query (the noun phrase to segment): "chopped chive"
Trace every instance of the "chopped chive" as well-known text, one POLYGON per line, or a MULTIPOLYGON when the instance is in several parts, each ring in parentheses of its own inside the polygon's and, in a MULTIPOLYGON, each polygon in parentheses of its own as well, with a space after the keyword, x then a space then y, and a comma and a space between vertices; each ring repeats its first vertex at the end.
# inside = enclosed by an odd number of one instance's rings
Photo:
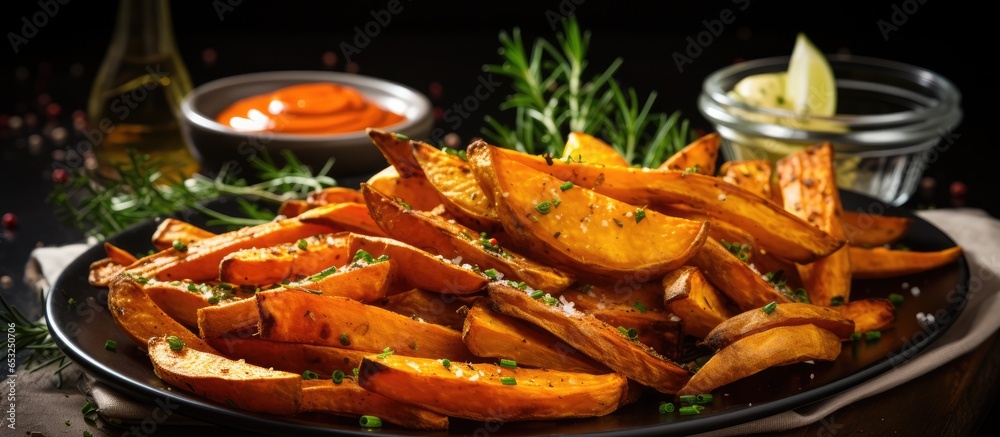
POLYGON ((632 306, 639 310, 641 312, 639 313, 644 313, 648 311, 646 307, 642 302, 636 301, 632 306))
POLYGON ((661 403, 659 407, 659 413, 662 414, 671 413, 675 411, 675 406, 671 403, 661 403))
POLYGON ((616 329, 621 333, 626 336, 629 340, 636 341, 638 333, 637 329, 633 328, 625 328, 620 326, 616 329))
POLYGON ((141 285, 145 285, 149 282, 149 278, 143 277, 139 277, 134 280, 141 285))
POLYGON ((588 294, 592 288, 593 286, 590 284, 586 284, 582 286, 579 291, 584 294, 588 294))
POLYGON ((523 281, 516 283, 514 286, 519 289, 524 290, 525 290, 527 286, 525 282, 523 281))
POLYGON ((71 307, 72 307, 76 304, 76 300, 74 298, 70 298, 67 300, 67 304, 71 307))
POLYGON ((554 198, 552 201, 552 203, 554 207, 558 207, 561 203, 561 200, 557 198, 554 198))
POLYGON ((840 306, 844 304, 844 297, 842 296, 833 296, 835 297, 831 298, 830 306, 840 306))
POLYGON ((698 404, 708 404, 712 403, 714 397, 710 394, 700 394, 696 395, 695 403, 698 404))
POLYGON ((516 385, 516 379, 513 377, 502 377, 501 376, 500 381, 503 385, 516 385))
POLYGON ((225 283, 224 282, 219 284, 215 287, 217 287, 223 290, 230 290, 233 288, 231 284, 225 283))
POLYGON ((189 283, 187 287, 187 290, 190 292, 194 292, 198 291, 198 287, 194 284, 193 283, 189 283))
POLYGON ((383 359, 390 355, 394 354, 394 350, 389 347, 386 347, 378 356, 378 358, 383 359))
POLYGON ((491 268, 484 271, 483 270, 483 274, 490 279, 495 280, 497 279, 498 272, 495 269, 491 268))
POLYGON ((218 304, 220 300, 220 297, 216 295, 213 295, 207 299, 207 302, 212 305, 218 304))
POLYGON ((410 205, 406 202, 401 199, 397 199, 399 198, 395 199, 397 203, 398 204, 404 208, 406 210, 412 210, 412 206, 410 205))
POLYGON ((174 240, 172 243, 172 247, 177 250, 183 252, 187 251, 188 248, 186 244, 179 240, 174 240))
POLYGON ((502 367, 513 369, 517 368, 517 364, 515 360, 505 359, 501 359, 499 365, 502 367))
POLYGON ((854 341, 860 340, 861 336, 861 333, 853 333, 850 337, 851 340, 854 341))
POLYGON ((646 216, 646 212, 645 212, 644 208, 637 208, 635 212, 635 220, 637 224, 643 220, 646 216))
POLYGON ((177 351, 182 350, 185 344, 179 337, 175 336, 170 336, 166 338, 166 340, 172 350, 177 351))
POLYGON ((567 181, 560 185, 561 192, 562 191, 566 191, 573 188, 574 186, 573 182, 569 181, 567 181))
POLYGON ((303 239, 299 239, 296 244, 299 250, 306 250, 308 246, 307 240, 303 239))
POLYGON ((334 384, 341 384, 345 376, 344 372, 338 369, 339 370, 335 370, 332 374, 332 380, 334 384))
POLYGON ((105 349, 109 351, 116 352, 117 342, 109 339, 110 340, 106 340, 105 347, 105 349))
POLYGON ((888 297, 889 301, 895 306, 898 306, 902 304, 904 300, 904 298, 901 294, 895 293, 891 293, 888 297))
POLYGON ((317 374, 314 372, 310 370, 305 370, 302 374, 302 379, 305 380, 315 380, 319 378, 317 374))
POLYGON ((449 359, 443 359, 441 362, 444 368, 449 369, 450 369, 451 363, 449 359))
POLYGON ((360 426, 367 428, 377 428, 382 426, 382 420, 376 416, 364 415, 359 419, 360 426))
POLYGON ((550 295, 550 294, 546 293, 543 297, 542 300, 547 304, 551 306, 557 305, 558 301, 558 300, 550 295))
POLYGON ((313 275, 308 278, 309 281, 317 281, 333 274, 337 272, 337 266, 332 266, 325 269, 318 273, 313 275))
POLYGON ((399 133, 393 133, 394 136, 399 140, 405 141, 409 141, 411 139, 407 135, 399 133))
POLYGON ((678 398, 681 404, 691 405, 695 403, 697 398, 695 395, 683 395, 678 398))
POLYGON ((352 369, 352 373, 355 378, 359 376, 359 369, 360 368, 356 367, 352 369))
POLYGON ((552 205, 553 204, 549 201, 544 201, 539 203, 535 206, 535 210, 541 214, 547 214, 551 211, 552 205))
POLYGON ((83 433, 83 437, 93 437, 93 435, 88 431, 84 430, 83 433))
POLYGON ((875 341, 880 339, 881 337, 881 332, 879 331, 869 331, 865 333, 865 340, 868 341, 875 341))
POLYGON ((535 290, 537 291, 532 292, 531 297, 535 299, 539 299, 543 297, 544 296, 544 292, 540 290, 535 290))
POLYGON ((762 310, 767 314, 771 314, 776 308, 777 304, 774 300, 763 307, 762 310))
POLYGON ((351 343, 346 333, 341 333, 339 337, 339 339, 340 343, 344 346, 349 346, 351 343))
POLYGON ((700 414, 700 409, 697 408, 697 406, 684 406, 679 409, 680 414, 683 415, 696 415, 700 414))

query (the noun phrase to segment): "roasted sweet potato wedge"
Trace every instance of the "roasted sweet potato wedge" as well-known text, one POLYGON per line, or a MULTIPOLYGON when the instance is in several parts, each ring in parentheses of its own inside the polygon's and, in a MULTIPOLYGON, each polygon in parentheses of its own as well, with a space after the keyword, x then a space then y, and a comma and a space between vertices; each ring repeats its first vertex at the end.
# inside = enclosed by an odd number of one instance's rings
POLYGON ((259 313, 255 297, 235 301, 227 302, 220 305, 202 307, 197 310, 197 324, 200 337, 204 339, 212 339, 228 333, 238 331, 243 332, 256 333, 259 322, 259 313))
MULTIPOLYGON (((572 288, 593 298, 599 303, 621 304, 632 307, 638 303, 643 305, 648 309, 666 309, 663 305, 663 288, 655 279, 647 275, 611 282, 580 283, 572 288)), ((582 302, 584 306, 589 302, 582 302)))
POLYGON ((373 415, 386 422, 412 429, 429 430, 447 430, 449 421, 447 416, 422 409, 412 405, 390 399, 361 387, 353 380, 345 379, 340 383, 334 383, 330 380, 302 380, 302 400, 301 411, 314 411, 350 417, 359 417, 363 415, 373 415))
POLYGON ((301 375, 269 369, 226 358, 211 352, 200 351, 186 345, 175 351, 164 337, 153 337, 148 340, 148 352, 156 375, 170 385, 223 404, 227 404, 243 410, 280 415, 289 415, 297 413, 302 402, 301 375))
POLYGON ((197 328, 197 314, 199 309, 248 297, 252 297, 252 293, 246 293, 227 284, 221 284, 217 285, 177 281, 165 282, 151 279, 143 285, 143 290, 155 304, 173 319, 190 328, 197 328))
POLYGON ((150 338, 166 335, 176 336, 186 343, 190 348, 209 353, 217 353, 213 348, 181 324, 167 315, 146 295, 141 286, 128 276, 120 275, 111 282, 108 298, 108 307, 117 326, 144 351, 150 338))
POLYGON ((267 247, 287 242, 291 242, 314 235, 330 232, 334 229, 324 225, 304 223, 295 218, 270 222, 215 236, 186 245, 182 250, 171 248, 143 258, 128 268, 133 275, 168 281, 173 280, 188 279, 194 281, 204 281, 218 278, 220 261, 227 255, 239 250, 255 247, 267 247))
POLYGON ((841 350, 841 341, 836 334, 812 324, 790 326, 780 326, 745 337, 722 349, 709 359, 677 394, 682 395, 693 395, 709 393, 720 387, 759 372, 770 367, 786 365, 809 360, 823 360, 828 361, 836 359, 841 350))
POLYGON ((407 289, 418 288, 444 294, 468 294, 482 290, 489 280, 484 276, 454 264, 450 261, 394 239, 374 237, 357 234, 352 234, 349 240, 349 251, 354 254, 359 250, 364 250, 376 258, 385 255, 395 262, 398 267, 396 276, 397 280, 395 286, 399 289, 407 289))
POLYGON ((158 250, 165 250, 171 248, 174 241, 179 241, 183 243, 188 244, 215 236, 216 234, 180 220, 172 218, 165 218, 157 227, 152 237, 152 244, 158 250))
POLYGON ((725 295, 739 308, 744 311, 759 308, 773 301, 780 303, 792 302, 789 298, 761 276, 759 272, 753 270, 749 265, 738 258, 719 242, 710 238, 695 255, 690 263, 699 268, 712 285, 716 287, 725 295))
POLYGON ((120 265, 110 258, 104 258, 92 263, 89 268, 88 279, 89 284, 96 287, 108 287, 112 280, 124 272, 127 266, 120 265))
POLYGON ((477 179, 497 205, 497 211, 505 230, 517 246, 555 266, 578 273, 587 273, 616 279, 642 270, 651 276, 658 276, 684 264, 706 240, 709 224, 672 217, 626 203, 584 188, 565 185, 563 181, 514 161, 500 158, 492 153, 490 147, 481 146, 470 149, 468 155, 477 179))
POLYGON ((705 338, 711 330, 726 320, 735 315, 726 298, 712 285, 708 281, 698 268, 691 266, 685 266, 668 273, 662 280, 662 285, 664 289, 664 303, 668 309, 682 319, 684 333, 699 338, 705 338))
POLYGON ((343 269, 334 271, 332 268, 308 277, 302 280, 282 285, 284 288, 309 292, 318 295, 345 297, 361 302, 372 302, 385 297, 394 281, 397 263, 390 259, 369 264, 363 261, 356 261, 343 269))
POLYGON ((842 216, 844 230, 849 243, 854 246, 869 247, 877 247, 892 243, 906 234, 912 222, 909 218, 854 212, 845 210, 842 216))
POLYGON ((602 165, 612 167, 628 167, 629 163, 625 161, 621 154, 610 145, 599 139, 591 135, 581 132, 571 132, 568 137, 565 145, 563 151, 562 159, 568 161, 583 162, 594 165, 602 165))
MULTIPOLYGON (((783 158, 776 164, 785 209, 810 223, 838 240, 846 240, 842 218, 843 210, 835 177, 832 144, 826 143, 819 147, 811 147, 783 158)), ((845 246, 830 254, 811 263, 798 265, 797 270, 812 303, 818 305, 829 305, 832 299, 839 296, 844 301, 848 301, 850 296, 852 263, 849 248, 845 246)))
POLYGON ((626 304, 620 303, 603 302, 598 298, 576 291, 570 290, 562 293, 558 299, 572 304, 575 310, 591 315, 611 326, 618 327, 631 328, 637 330, 637 340, 643 344, 651 347, 661 355, 672 360, 677 360, 681 355, 683 347, 683 332, 681 319, 667 311, 661 306, 648 307, 641 303, 626 304))
POLYGON ((521 365, 561 371, 601 374, 611 372, 607 368, 568 345, 550 333, 519 319, 494 311, 486 299, 477 299, 465 317, 463 331, 463 339, 470 350, 477 356, 501 359, 512 359, 521 365))
POLYGON ((772 199, 772 184, 771 184, 773 172, 771 163, 766 160, 749 160, 745 161, 730 161, 723 164, 720 169, 720 177, 727 182, 741 187, 747 190, 755 193, 766 199, 772 199))
POLYGON ((308 210, 315 207, 304 200, 290 199, 282 202, 277 211, 277 215, 286 218, 293 218, 298 216, 308 210))
POLYGON ((834 309, 801 303, 786 303, 777 305, 773 312, 767 313, 761 309, 749 310, 732 317, 722 322, 705 337, 701 343, 705 346, 715 349, 721 349, 745 337, 781 326, 794 326, 808 324, 812 324, 832 333, 840 339, 847 339, 855 330, 855 323, 834 309))
POLYGON ((295 218, 302 222, 323 225, 333 229, 341 229, 362 234, 378 236, 385 236, 381 229, 375 224, 364 203, 339 203, 319 206, 304 212, 295 218))
POLYGON ((348 231, 334 234, 322 234, 301 239, 302 242, 289 242, 269 247, 245 249, 231 253, 223 258, 219 267, 219 276, 222 281, 240 285, 259 285, 279 283, 286 279, 293 280, 317 273, 331 266, 343 266, 349 262, 353 251, 348 252, 348 231))
POLYGON ((689 220, 709 222, 709 228, 708 235, 716 240, 739 244, 745 244, 749 247, 746 252, 748 259, 752 259, 760 252, 752 249, 758 245, 752 235, 744 230, 724 221, 714 219, 709 216, 690 207, 679 204, 671 205, 659 205, 655 207, 655 210, 669 216, 684 218, 689 220))
POLYGON ((429 215, 413 209, 408 209, 397 201, 386 196, 367 184, 362 184, 362 190, 372 216, 385 232, 394 238, 448 259, 456 259, 461 258, 460 262, 486 270, 492 267, 508 278, 523 281, 535 288, 556 292, 566 289, 574 280, 571 275, 543 264, 533 261, 500 246, 489 238, 470 229, 440 217, 429 215))
POLYGON ((852 301, 830 308, 837 311, 844 317, 850 320, 854 323, 854 332, 859 333, 863 333, 871 331, 878 331, 890 327, 895 318, 895 308, 893 304, 886 299, 861 299, 852 301))
POLYGON ((330 187, 317 191, 311 192, 307 197, 306 202, 313 206, 317 206, 340 203, 364 203, 363 197, 359 191, 351 188, 343 187, 330 187))
POLYGON ((227 335, 206 340, 221 353, 233 359, 243 359, 248 363, 267 368, 272 368, 301 375, 307 370, 312 371, 322 378, 330 378, 334 370, 340 370, 351 376, 353 369, 358 367, 362 358, 371 353, 347 349, 296 343, 291 343, 263 340, 250 336, 244 337, 233 335, 227 335))
POLYGON ((109 259, 110 259, 115 263, 124 266, 128 266, 139 260, 134 255, 106 241, 103 246, 109 259))
POLYGON ((950 264, 959 258, 962 254, 962 247, 957 246, 943 250, 931 252, 920 252, 901 250, 893 250, 882 248, 867 249, 850 247, 851 262, 851 274, 858 279, 871 279, 886 278, 909 275, 933 269, 950 264))
POLYGON ((496 282, 487 286, 494 309, 505 314, 524 320, 550 332, 566 343, 608 367, 642 384, 664 393, 674 393, 684 385, 690 377, 688 372, 675 363, 657 353, 653 349, 630 338, 624 333, 592 316, 574 310, 552 298, 534 298, 526 291, 496 282))
POLYGON ((413 154, 423 170, 427 179, 439 194, 445 208, 462 224, 472 228, 484 231, 492 231, 500 227, 499 221, 493 204, 483 192, 472 173, 469 163, 457 156, 446 153, 425 143, 413 142, 413 154))
POLYGON ((660 165, 659 170, 687 171, 710 176, 715 175, 716 163, 721 142, 721 136, 715 132, 702 136, 683 148, 660 165))
POLYGON ((402 178, 423 177, 424 173, 420 165, 414 157, 411 150, 410 139, 404 135, 396 134, 373 128, 369 128, 365 130, 370 138, 386 159, 397 171, 402 178))
POLYGON ((495 158, 516 161, 553 176, 633 205, 646 205, 684 203, 716 219, 726 221, 754 235, 764 249, 791 261, 806 263, 831 253, 843 245, 845 241, 834 238, 768 200, 751 192, 710 176, 682 172, 594 166, 585 164, 551 161, 551 165, 542 158, 507 149, 496 148, 478 141, 471 146, 469 151, 478 147, 488 147, 495 158))
POLYGON ((458 310, 471 304, 473 298, 452 294, 442 294, 419 289, 414 289, 391 295, 372 303, 378 306, 398 314, 429 323, 445 326, 458 331, 462 330, 464 319, 458 310))
POLYGON ((454 362, 446 368, 440 360, 392 355, 384 357, 369 356, 363 359, 358 382, 361 387, 389 398, 449 416, 482 421, 512 421, 575 418, 601 416, 617 410, 627 392, 627 380, 620 375, 613 373, 597 375, 540 369, 517 368, 513 369, 501 367, 497 364, 474 364, 454 362))
POLYGON ((341 297, 319 296, 309 293, 293 291, 265 291, 257 294, 258 309, 260 313, 260 338, 270 340, 332 346, 364 351, 377 352, 389 348, 400 354, 421 357, 450 357, 458 361, 463 360, 474 361, 474 357, 461 340, 461 333, 442 326, 422 322, 379 308, 341 297))
POLYGON ((430 211, 441 204, 439 196, 434 188, 424 176, 405 178, 401 177, 394 167, 390 166, 372 176, 366 183, 379 191, 393 198, 401 199, 415 209, 422 211, 430 211))

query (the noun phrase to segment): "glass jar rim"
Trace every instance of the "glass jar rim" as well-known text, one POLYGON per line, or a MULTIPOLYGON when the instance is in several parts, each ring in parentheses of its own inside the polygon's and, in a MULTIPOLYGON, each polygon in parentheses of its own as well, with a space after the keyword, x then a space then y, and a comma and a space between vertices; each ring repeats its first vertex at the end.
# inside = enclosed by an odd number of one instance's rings
MULTIPOLYGON (((788 64, 789 56, 763 58, 740 62, 715 71, 704 80, 699 105, 701 112, 711 122, 759 136, 800 141, 807 140, 845 142, 877 148, 889 148, 921 142, 936 136, 942 136, 957 126, 963 115, 960 106, 961 94, 952 82, 931 70, 900 62, 861 56, 830 53, 827 57, 833 68, 852 68, 869 70, 920 87, 926 94, 897 87, 893 90, 918 103, 919 108, 875 114, 840 114, 832 116, 799 115, 785 110, 754 106, 728 95, 724 85, 751 74, 783 71, 788 64), (848 132, 833 132, 764 122, 741 117, 738 113, 806 121, 817 121, 819 125, 832 123, 846 128, 848 132)), ((869 83, 837 77, 838 89, 843 85, 874 92, 869 83)))

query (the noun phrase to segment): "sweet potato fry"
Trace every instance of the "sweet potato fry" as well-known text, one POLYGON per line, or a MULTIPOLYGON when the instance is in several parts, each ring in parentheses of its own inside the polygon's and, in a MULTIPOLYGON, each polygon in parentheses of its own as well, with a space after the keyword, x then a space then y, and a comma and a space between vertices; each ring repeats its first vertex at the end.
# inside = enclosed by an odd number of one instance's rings
POLYGON ((179 241, 186 244, 189 244, 215 236, 216 234, 180 220, 172 218, 166 218, 157 227, 152 237, 152 244, 158 250, 165 250, 171 248, 174 241, 179 241))
POLYGON ((445 326, 458 331, 462 330, 464 319, 459 310, 463 307, 471 304, 473 298, 450 294, 444 294, 432 292, 415 288, 401 293, 391 295, 372 303, 392 312, 429 323, 445 326))
POLYGON ((851 265, 851 274, 858 279, 869 279, 888 278, 913 274, 937 268, 952 263, 962 255, 962 249, 959 245, 945 250, 930 252, 918 252, 902 250, 893 250, 882 248, 867 249, 850 247, 851 265))
POLYGON ((259 314, 255 296, 240 300, 224 303, 220 305, 202 307, 197 310, 197 324, 200 337, 207 340, 215 338, 231 332, 241 332, 256 333, 259 320, 259 314))
POLYGON ((724 321, 735 315, 734 311, 730 308, 726 298, 714 287, 708 281, 698 268, 690 266, 685 266, 668 273, 661 282, 664 289, 664 302, 667 308, 683 320, 683 329, 686 334, 700 338, 705 338, 711 330, 724 321))
POLYGON ((350 417, 359 417, 363 415, 373 415, 386 422, 412 429, 429 430, 447 430, 449 421, 447 416, 426 410, 385 397, 361 387, 353 380, 345 379, 340 383, 334 383, 330 380, 302 380, 302 400, 301 411, 314 411, 350 417))
POLYGON ((688 171, 710 176, 715 175, 716 163, 721 142, 721 136, 717 133, 712 132, 697 139, 693 142, 683 148, 660 165, 659 170, 688 171))
POLYGON ((582 284, 573 288, 575 290, 593 297, 597 302, 602 303, 620 304, 628 306, 633 306, 639 303, 643 305, 648 309, 666 309, 663 305, 663 288, 657 281, 647 282, 653 279, 647 275, 638 275, 632 280, 628 279, 612 282, 598 282, 582 284))
POLYGON ((806 263, 831 253, 843 245, 845 241, 834 238, 768 200, 746 190, 712 177, 699 174, 687 174, 682 172, 594 166, 576 163, 566 163, 556 160, 549 164, 542 158, 511 150, 492 147, 483 142, 476 142, 469 148, 488 147, 496 158, 519 162, 537 170, 616 199, 634 205, 646 205, 682 203, 704 212, 711 217, 728 222, 754 235, 764 249, 790 261, 806 263))
POLYGON ((329 204, 344 203, 364 203, 363 197, 359 191, 351 188, 343 187, 329 187, 318 191, 311 192, 307 197, 306 202, 312 206, 320 206, 329 204))
POLYGON ((144 291, 155 304, 173 319, 188 327, 197 328, 197 314, 199 309, 247 297, 252 297, 252 293, 245 293, 228 285, 215 285, 176 281, 166 282, 150 279, 143 287, 144 291))
POLYGON ((589 417, 601 416, 617 410, 627 392, 626 378, 614 373, 599 375, 524 368, 508 369, 495 364, 472 364, 455 362, 446 368, 439 360, 391 355, 384 357, 367 356, 363 359, 358 382, 361 387, 392 399, 449 416, 484 421, 511 421, 589 417))
POLYGON ((265 291, 257 294, 258 309, 260 313, 260 338, 270 340, 332 346, 377 353, 387 347, 400 354, 421 357, 451 357, 456 360, 475 360, 461 339, 461 333, 442 326, 417 321, 390 311, 342 297, 319 296, 308 293, 292 291, 265 291))
POLYGON ((113 279, 125 271, 126 267, 115 262, 110 258, 104 258, 92 263, 89 268, 88 281, 90 285, 97 287, 108 287, 113 279))
POLYGON ((348 263, 353 252, 348 252, 348 232, 312 236, 302 239, 305 243, 294 242, 284 243, 270 247, 245 249, 231 253, 223 258, 219 267, 219 276, 222 281, 240 285, 254 285, 275 284, 287 279, 293 280, 319 272, 331 266, 342 266, 348 263), (304 249, 299 245, 305 245, 304 249))
POLYGON ((854 332, 859 333, 863 333, 871 331, 876 331, 888 328, 895 319, 895 308, 893 304, 886 299, 862 299, 844 303, 844 304, 830 308, 839 312, 842 316, 854 322, 854 332))
POLYGON ((472 173, 469 163, 459 157, 444 152, 428 144, 413 142, 413 154, 423 170, 427 179, 436 190, 447 211, 465 226, 484 231, 492 231, 500 227, 499 220, 493 204, 483 192, 472 173))
POLYGON ((409 209, 363 183, 362 190, 372 216, 382 229, 396 239, 449 259, 460 257, 463 264, 475 265, 484 270, 494 268, 508 278, 526 282, 533 287, 554 292, 562 291, 574 281, 572 276, 549 266, 533 261, 499 246, 488 239, 476 234, 473 230, 439 217, 431 216, 415 210, 409 209))
POLYGON ((489 295, 496 311, 524 320, 550 332, 568 344, 606 366, 642 384, 664 393, 674 393, 682 387, 690 377, 688 372, 675 363, 655 352, 652 348, 632 340, 624 333, 592 316, 576 311, 571 311, 557 301, 547 304, 543 299, 536 299, 522 290, 498 283, 491 283, 488 287, 489 295))
POLYGON ((351 376, 353 369, 358 367, 362 358, 371 353, 347 349, 296 343, 291 343, 263 340, 249 336, 226 335, 221 337, 211 338, 206 341, 224 355, 234 359, 243 359, 248 363, 267 368, 272 368, 301 375, 307 370, 312 371, 322 378, 330 378, 334 370, 340 370, 351 376))
POLYGON ((111 282, 108 298, 108 307, 116 324, 140 349, 145 350, 148 342, 151 338, 166 335, 178 336, 190 348, 209 353, 217 353, 214 349, 178 322, 167 315, 146 295, 141 286, 128 276, 120 275, 111 282))
POLYGON ((681 204, 675 204, 671 205, 659 205, 655 206, 655 210, 666 215, 697 221, 709 222, 708 236, 720 241, 724 240, 730 243, 745 244, 748 246, 747 254, 749 259, 754 258, 759 251, 751 250, 758 245, 752 235, 744 230, 724 221, 714 219, 703 213, 681 204))
POLYGON ((724 163, 720 169, 720 177, 727 182, 741 187, 749 191, 756 193, 766 199, 772 199, 772 164, 766 160, 747 160, 745 161, 729 161, 724 163))
POLYGON ((349 240, 349 252, 354 253, 361 249, 376 257, 386 255, 400 267, 397 271, 395 288, 404 290, 418 288, 444 294, 468 294, 482 290, 488 282, 487 278, 468 269, 464 269, 440 257, 432 255, 425 251, 393 239, 352 234, 349 240))
POLYGON ((595 137, 582 132, 571 132, 564 147, 562 159, 578 162, 584 162, 594 165, 602 165, 612 167, 628 167, 629 163, 625 161, 621 154, 610 145, 595 137))
POLYGON ((308 277, 303 280, 283 285, 284 288, 309 292, 318 295, 333 296, 349 298, 361 302, 372 302, 385 297, 393 282, 397 269, 397 263, 391 259, 370 264, 362 261, 356 261, 343 269, 333 271, 332 268, 308 277))
POLYGON ((695 255, 690 263, 699 268, 712 285, 716 287, 724 294, 739 308, 744 311, 759 308, 773 301, 780 303, 786 303, 792 301, 763 278, 761 274, 751 269, 749 265, 743 262, 728 250, 719 242, 710 238, 695 255))
POLYGON ((394 167, 390 166, 372 176, 367 182, 367 184, 393 198, 402 199, 413 208, 420 211, 430 211, 441 204, 438 193, 424 176, 405 178, 401 177, 394 167))
POLYGON ((423 177, 424 173, 420 165, 414 157, 411 150, 410 138, 378 129, 369 128, 366 131, 376 147, 380 150, 388 162, 397 170, 399 175, 404 179, 414 177, 423 177))
POLYGON ((155 337, 148 340, 148 351, 156 375, 170 385, 223 404, 227 404, 243 410, 282 415, 290 415, 298 412, 302 400, 301 375, 264 368, 243 362, 228 359, 211 352, 200 351, 186 344, 179 350, 174 350, 164 337, 155 337))
POLYGON ((128 266, 139 260, 136 257, 130 253, 106 241, 103 246, 109 259, 116 264, 124 266, 128 266))
POLYGON ((770 314, 760 309, 749 310, 723 321, 706 336, 701 343, 705 346, 718 350, 743 338, 781 326, 793 326, 811 324, 830 332, 842 339, 848 338, 855 330, 855 323, 834 309, 801 303, 787 303, 777 305, 770 314))
POLYGON ((314 207, 304 200, 290 199, 281 203, 277 212, 277 215, 287 218, 293 218, 298 216, 308 210, 314 207))
POLYGON ((681 355, 683 347, 683 333, 681 319, 674 315, 664 310, 661 306, 647 307, 643 304, 628 304, 603 302, 599 299, 577 291, 570 290, 562 293, 559 298, 573 304, 575 310, 591 315, 611 326, 637 329, 637 341, 651 347, 661 355, 672 360, 677 360, 681 355))
MULTIPOLYGON (((789 155, 779 160, 776 166, 785 209, 805 220, 838 240, 846 240, 842 219, 843 212, 838 189, 836 184, 832 145, 828 142, 819 147, 811 147, 799 152, 789 155)), ((849 300, 851 284, 851 261, 849 248, 845 246, 830 254, 811 263, 798 265, 797 269, 812 304, 828 306, 834 297, 841 297, 845 302, 849 300)))
POLYGON ((909 218, 870 214, 850 211, 845 210, 842 217, 845 234, 850 244, 855 246, 870 247, 877 247, 892 243, 906 234, 912 222, 909 218))
POLYGON ((254 247, 271 246, 304 238, 314 235, 333 231, 329 226, 305 223, 293 218, 270 222, 215 236, 189 244, 182 250, 171 248, 143 258, 128 268, 133 275, 162 280, 188 279, 194 281, 212 280, 219 276, 219 266, 222 259, 227 255, 238 250, 254 247))
POLYGON ((553 370, 598 374, 609 373, 608 369, 565 343, 550 333, 521 320, 493 310, 486 299, 477 299, 465 317, 463 331, 463 341, 476 356, 509 359, 515 360, 518 364, 553 370))
POLYGON ((295 218, 302 222, 323 225, 333 229, 340 229, 368 235, 381 236, 386 236, 373 221, 364 203, 340 203, 320 206, 304 212, 295 218))
POLYGON ((705 223, 672 217, 631 205, 581 187, 564 188, 563 181, 514 161, 503 159, 492 153, 488 146, 470 148, 468 155, 477 178, 489 197, 495 201, 500 219, 507 233, 519 247, 555 266, 578 273, 587 273, 613 278, 642 271, 653 277, 683 265, 704 242, 710 226, 705 223))
POLYGON ((780 326, 745 337, 727 346, 712 356, 677 394, 682 395, 694 395, 712 392, 717 388, 754 374, 770 367, 786 365, 809 360, 835 360, 840 353, 842 343, 836 334, 811 324, 792 326, 780 326))

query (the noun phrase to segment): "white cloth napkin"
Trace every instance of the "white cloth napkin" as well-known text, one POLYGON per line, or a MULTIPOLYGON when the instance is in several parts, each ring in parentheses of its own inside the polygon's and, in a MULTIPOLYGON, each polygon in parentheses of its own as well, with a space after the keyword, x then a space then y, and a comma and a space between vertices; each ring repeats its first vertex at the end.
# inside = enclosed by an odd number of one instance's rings
MULTIPOLYGON (((967 305, 952 327, 929 348, 916 357, 869 381, 829 398, 796 410, 788 411, 758 420, 701 435, 725 436, 783 431, 815 423, 844 406, 883 392, 920 376, 975 348, 997 331, 1000 326, 1000 296, 1000 261, 996 243, 1000 238, 1000 222, 979 209, 949 209, 917 212, 919 216, 941 229, 963 247, 969 265, 971 278, 967 305)), ((80 385, 103 414, 126 422, 147 417, 148 407, 120 395, 98 383, 84 381, 80 385)), ((32 253, 32 262, 45 278, 55 278, 64 267, 88 246, 80 244, 56 248, 39 248, 32 253)))

